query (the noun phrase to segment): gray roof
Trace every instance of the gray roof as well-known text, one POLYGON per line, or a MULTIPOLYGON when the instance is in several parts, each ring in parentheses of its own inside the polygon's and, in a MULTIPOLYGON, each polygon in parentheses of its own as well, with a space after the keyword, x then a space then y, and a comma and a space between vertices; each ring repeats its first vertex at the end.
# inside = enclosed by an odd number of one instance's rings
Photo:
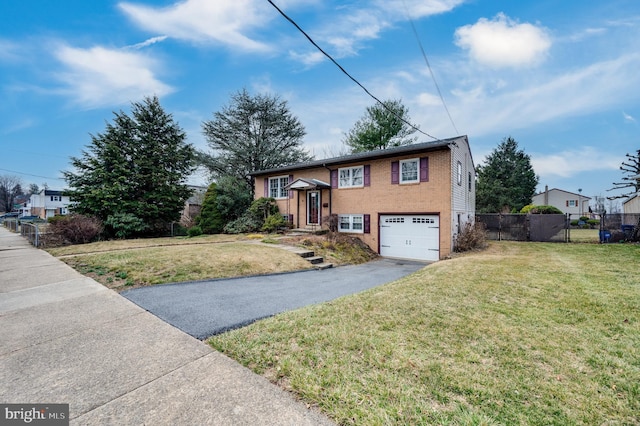
POLYGON ((457 137, 428 142, 407 145, 391 148, 352 154, 344 156, 318 160, 290 165, 272 169, 256 171, 248 175, 255 176, 312 168, 336 166, 366 160, 373 160, 402 155, 447 149, 452 145, 459 141, 467 143, 467 135, 457 137))

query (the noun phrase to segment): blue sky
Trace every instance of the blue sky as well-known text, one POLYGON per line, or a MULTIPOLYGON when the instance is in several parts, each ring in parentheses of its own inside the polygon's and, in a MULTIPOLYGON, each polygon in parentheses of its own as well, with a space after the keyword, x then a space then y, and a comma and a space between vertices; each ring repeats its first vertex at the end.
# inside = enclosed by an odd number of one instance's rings
MULTIPOLYGON (((409 109, 411 120, 425 132, 438 138, 468 134, 476 165, 506 136, 512 136, 531 158, 542 189, 546 185, 588 195, 613 195, 605 191, 623 176, 618 169, 626 154, 640 148, 640 3, 636 0, 583 1, 439 0, 373 0, 369 1, 273 0, 350 73, 380 99, 401 99, 409 109), (449 120, 413 32, 413 22, 453 121, 449 120)), ((340 152, 343 136, 374 101, 319 52, 265 0, 108 1, 104 0, 11 0, 0 2, 0 175, 18 175, 24 183, 47 184, 51 188, 64 188, 60 171, 70 169, 69 157, 78 155, 91 142, 88 134, 102 132, 116 110, 129 111, 130 104, 154 93, 187 133, 189 142, 201 150, 207 148, 200 124, 229 103, 230 95, 243 88, 254 94, 267 93, 282 97, 307 129, 304 145, 319 159, 340 152)), ((192 183, 204 183, 204 177, 193 176, 192 183)), ((421 141, 433 140, 421 134, 421 141)))

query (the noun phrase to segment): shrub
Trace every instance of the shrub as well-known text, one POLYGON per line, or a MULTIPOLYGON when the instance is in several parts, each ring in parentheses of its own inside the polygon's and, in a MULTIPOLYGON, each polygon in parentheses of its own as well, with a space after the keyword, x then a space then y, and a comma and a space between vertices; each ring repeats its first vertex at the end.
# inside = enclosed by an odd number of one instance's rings
POLYGON ((280 228, 286 227, 286 222, 283 217, 283 216, 278 213, 269 215, 265 220, 261 228, 261 231, 271 233, 276 231, 280 228))
POLYGON ((330 232, 338 232, 339 219, 337 214, 332 214, 323 218, 323 223, 327 225, 330 232))
POLYGON ((595 219, 590 219, 585 222, 589 225, 589 227, 592 229, 600 225, 600 221, 595 219))
POLYGON ((72 214, 65 216, 55 216, 49 219, 48 233, 45 244, 49 245, 82 244, 91 242, 96 240, 103 230, 103 224, 98 218, 77 214, 72 214))
POLYGON ((235 234, 243 233, 256 232, 262 227, 262 223, 247 215, 245 215, 233 221, 226 224, 222 230, 226 233, 235 234))
MULTIPOLYGON (((279 215, 279 209, 274 198, 261 197, 253 202, 245 214, 236 220, 228 223, 223 228, 224 232, 233 234, 255 232, 261 231, 266 220, 271 216, 279 215)), ((284 219, 282 219, 282 225, 286 224, 285 223, 284 219)))
POLYGON ((119 239, 123 239, 131 237, 137 234, 139 234, 148 229, 148 227, 143 220, 131 213, 118 213, 109 216, 105 222, 105 225, 112 235, 119 239))
POLYGON ((535 214, 562 214, 562 211, 557 208, 553 206, 545 205, 527 205, 521 209, 520 213, 535 214))
POLYGON ((203 234, 203 231, 201 227, 196 225, 188 229, 187 233, 189 237, 195 237, 203 234))
POLYGON ((468 222, 463 226, 463 228, 456 238, 455 245, 455 252, 462 252, 472 250, 485 248, 487 235, 486 234, 485 224, 478 222, 474 223, 468 222))

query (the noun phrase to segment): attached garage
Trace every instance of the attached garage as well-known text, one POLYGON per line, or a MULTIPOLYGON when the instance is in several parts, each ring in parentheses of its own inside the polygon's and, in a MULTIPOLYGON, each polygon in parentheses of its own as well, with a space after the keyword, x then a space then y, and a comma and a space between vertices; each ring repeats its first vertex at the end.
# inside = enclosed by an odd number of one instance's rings
POLYGON ((439 260, 439 215, 381 215, 379 222, 380 255, 387 257, 391 257, 420 260, 435 261, 439 260))

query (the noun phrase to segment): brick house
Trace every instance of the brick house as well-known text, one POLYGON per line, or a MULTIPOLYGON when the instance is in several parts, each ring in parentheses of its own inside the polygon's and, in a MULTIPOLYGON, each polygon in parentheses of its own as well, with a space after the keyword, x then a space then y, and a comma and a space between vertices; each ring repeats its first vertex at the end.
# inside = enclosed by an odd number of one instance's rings
POLYGON ((453 138, 314 161, 268 170, 254 172, 256 198, 264 196, 275 198, 281 212, 296 228, 317 229, 328 227, 329 218, 336 217, 338 231, 352 234, 359 237, 375 251, 383 256, 423 260, 439 260, 447 257, 453 250, 456 236, 466 222, 475 220, 475 170, 467 136, 453 138))

